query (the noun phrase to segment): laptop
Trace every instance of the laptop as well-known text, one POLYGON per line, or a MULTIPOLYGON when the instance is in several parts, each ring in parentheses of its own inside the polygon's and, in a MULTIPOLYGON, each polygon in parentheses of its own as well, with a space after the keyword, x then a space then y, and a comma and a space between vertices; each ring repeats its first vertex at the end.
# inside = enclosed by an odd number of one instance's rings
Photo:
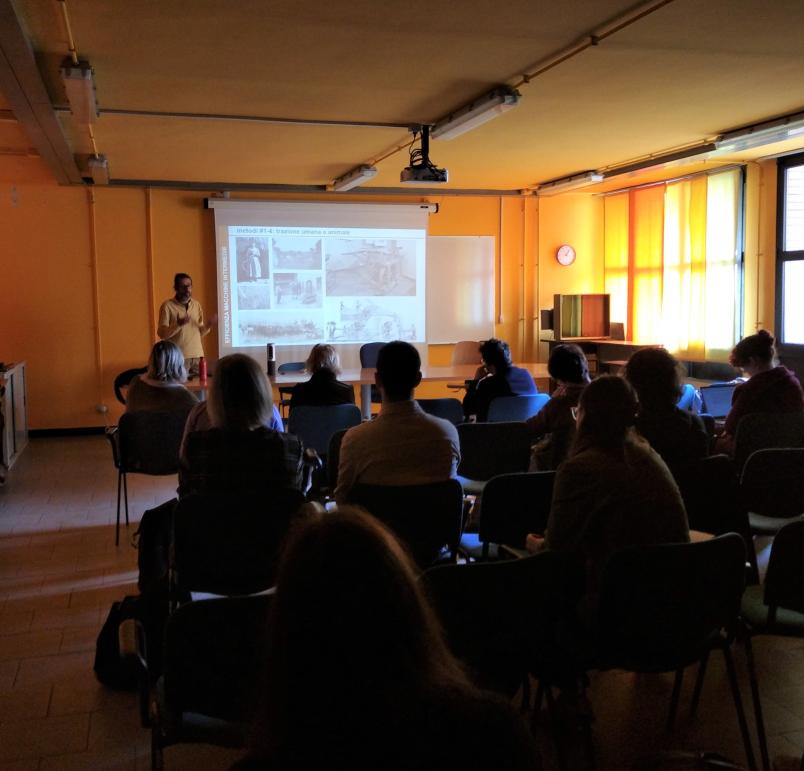
POLYGON ((700 392, 702 400, 702 413, 710 414, 716 419, 722 419, 726 417, 731 409, 732 397, 734 390, 738 384, 736 383, 724 383, 701 387, 700 392))

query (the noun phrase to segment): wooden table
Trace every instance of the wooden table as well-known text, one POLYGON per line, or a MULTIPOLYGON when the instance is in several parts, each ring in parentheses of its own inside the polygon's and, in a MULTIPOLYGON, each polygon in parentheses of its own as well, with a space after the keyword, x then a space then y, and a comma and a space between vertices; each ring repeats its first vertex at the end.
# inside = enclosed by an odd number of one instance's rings
MULTIPOLYGON (((342 371, 338 378, 341 382, 360 386, 360 407, 364 419, 371 419, 371 387, 374 383, 375 368, 365 368, 363 369, 347 369, 342 371)), ((422 382, 462 382, 473 378, 477 368, 476 365, 458 365, 444 367, 422 366, 422 382)), ((309 379, 309 373, 302 371, 272 376, 271 381, 274 387, 291 386, 309 379)), ((535 379, 549 379, 546 363, 525 363, 516 365, 528 370, 535 379)), ((196 379, 185 384, 190 390, 198 394, 199 398, 205 399, 207 384, 203 385, 196 379)))

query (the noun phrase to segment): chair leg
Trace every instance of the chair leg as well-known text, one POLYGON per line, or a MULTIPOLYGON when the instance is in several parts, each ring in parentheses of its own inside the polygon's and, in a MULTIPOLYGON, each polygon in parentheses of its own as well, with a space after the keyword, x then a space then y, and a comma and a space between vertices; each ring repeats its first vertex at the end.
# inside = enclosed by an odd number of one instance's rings
POLYGON ((127 529, 129 525, 129 510, 127 492, 127 476, 125 472, 123 472, 123 485, 125 508, 125 522, 127 529))
POLYGON ((744 646, 752 696, 755 720, 763 771, 771 771, 764 720, 761 703, 750 635, 746 634, 744 640, 744 646))
POLYGON ((689 715, 691 720, 696 716, 700 698, 708 664, 709 654, 708 651, 699 663, 697 675, 690 707, 690 711, 689 715))
POLYGON ((117 497, 116 527, 115 544, 117 547, 119 544, 120 515, 121 501, 121 492, 123 471, 119 470, 118 474, 117 497))
POLYGON ((741 697, 738 679, 732 656, 728 646, 724 645, 722 649, 727 669, 728 676, 738 718, 739 725, 743 740, 748 766, 751 771, 757 771, 756 760, 753 751, 749 732, 741 697))
POLYGON ((681 689, 683 684, 684 670, 679 668, 675 673, 674 683, 668 715, 666 727, 666 732, 670 733, 673 729, 677 712, 681 689))
POLYGON ((520 712, 525 713, 530 709, 531 691, 530 677, 526 674, 523 679, 522 684, 522 696, 520 708, 520 712))
POLYGON ((156 725, 153 725, 151 732, 151 765, 152 771, 163 771, 164 767, 163 754, 163 749, 159 737, 158 729, 156 725))
POLYGON ((560 728, 556 706, 553 695, 552 688, 548 686, 544 691, 554 740, 556 755, 560 771, 567 771, 567 759, 564 751, 563 742, 561 741, 560 728))

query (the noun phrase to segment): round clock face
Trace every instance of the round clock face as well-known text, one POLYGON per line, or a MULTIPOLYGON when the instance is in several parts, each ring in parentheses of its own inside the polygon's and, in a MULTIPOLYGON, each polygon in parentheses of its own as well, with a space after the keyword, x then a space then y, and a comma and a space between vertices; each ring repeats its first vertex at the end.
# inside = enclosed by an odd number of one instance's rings
POLYGON ((556 258, 559 264, 563 266, 569 266, 575 261, 576 255, 574 248, 569 245, 561 245, 556 252, 556 258))

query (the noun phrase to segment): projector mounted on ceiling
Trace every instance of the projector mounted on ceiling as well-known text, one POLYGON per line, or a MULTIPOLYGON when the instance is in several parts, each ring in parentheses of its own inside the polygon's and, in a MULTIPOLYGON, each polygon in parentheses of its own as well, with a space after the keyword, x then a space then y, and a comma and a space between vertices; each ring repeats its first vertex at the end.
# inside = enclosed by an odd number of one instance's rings
POLYGON ((421 145, 418 149, 411 146, 410 155, 410 165, 404 168, 400 174, 400 182, 405 184, 418 185, 444 184, 448 182, 448 170, 444 168, 438 168, 429 160, 429 144, 430 130, 427 125, 413 130, 415 143, 417 134, 421 132, 421 145))

